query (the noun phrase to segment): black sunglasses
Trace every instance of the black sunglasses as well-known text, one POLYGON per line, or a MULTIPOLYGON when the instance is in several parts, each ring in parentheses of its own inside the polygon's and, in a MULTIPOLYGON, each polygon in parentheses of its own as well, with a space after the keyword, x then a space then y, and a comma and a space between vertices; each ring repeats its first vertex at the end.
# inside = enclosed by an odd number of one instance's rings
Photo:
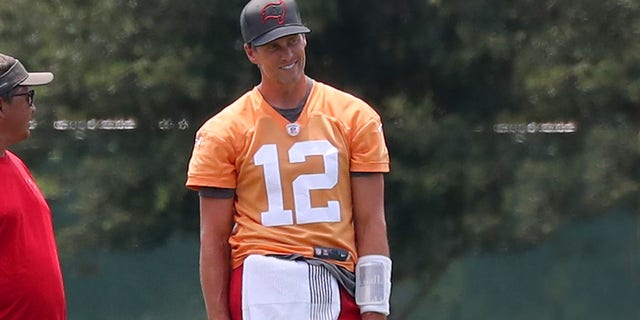
POLYGON ((28 105, 31 106, 33 106, 35 91, 33 90, 29 90, 29 91, 25 93, 11 95, 14 96, 27 96, 28 105))

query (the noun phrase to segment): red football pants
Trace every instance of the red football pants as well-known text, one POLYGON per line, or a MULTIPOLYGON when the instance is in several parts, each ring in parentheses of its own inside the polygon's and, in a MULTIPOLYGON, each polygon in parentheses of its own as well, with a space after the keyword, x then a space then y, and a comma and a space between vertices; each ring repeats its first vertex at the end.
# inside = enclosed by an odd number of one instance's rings
MULTIPOLYGON (((231 319, 236 320, 242 320, 242 278, 243 268, 240 266, 232 271, 230 279, 229 302, 231 319)), ((341 309, 338 320, 361 320, 359 307, 356 305, 354 297, 348 294, 341 285, 339 285, 340 289, 341 309)))

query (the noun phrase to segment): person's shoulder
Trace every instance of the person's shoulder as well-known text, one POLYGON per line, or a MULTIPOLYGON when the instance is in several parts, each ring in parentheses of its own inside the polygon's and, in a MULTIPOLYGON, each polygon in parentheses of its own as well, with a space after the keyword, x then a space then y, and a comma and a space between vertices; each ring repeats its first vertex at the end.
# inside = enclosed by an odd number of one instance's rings
POLYGON ((200 130, 214 131, 227 130, 233 128, 238 129, 245 126, 250 125, 255 114, 257 99, 255 89, 247 92, 225 107, 211 117, 201 126, 200 130))
POLYGON ((377 111, 367 102, 363 99, 351 93, 324 83, 316 82, 317 85, 318 95, 323 101, 325 106, 332 110, 334 110, 336 114, 342 117, 345 116, 351 118, 355 116, 376 117, 378 116, 377 111))
POLYGON ((17 155, 11 151, 9 150, 5 150, 5 154, 4 157, 0 158, 0 165, 11 168, 20 167, 27 171, 28 173, 29 169, 28 168, 22 159, 17 155))
POLYGON ((242 119, 242 116, 246 114, 248 110, 254 109, 255 102, 258 97, 256 97, 256 89, 248 91, 245 93, 230 104, 225 107, 210 119, 223 118, 228 121, 230 121, 242 119))
POLYGON ((21 158, 11 151, 9 150, 5 150, 5 156, 6 160, 16 163, 18 163, 21 165, 25 166, 25 165, 21 158))
POLYGON ((316 81, 317 88, 320 93, 327 98, 334 99, 345 102, 362 102, 366 104, 363 99, 358 97, 353 94, 341 89, 339 89, 331 85, 324 83, 316 81))

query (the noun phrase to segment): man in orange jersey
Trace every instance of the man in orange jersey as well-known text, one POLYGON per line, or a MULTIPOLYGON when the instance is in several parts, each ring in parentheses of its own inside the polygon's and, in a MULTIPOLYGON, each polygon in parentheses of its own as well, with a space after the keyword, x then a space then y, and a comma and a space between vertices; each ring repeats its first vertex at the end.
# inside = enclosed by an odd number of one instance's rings
POLYGON ((389 313, 391 267, 384 211, 384 173, 389 172, 389 159, 379 115, 364 101, 305 76, 306 33, 311 32, 302 22, 294 0, 252 0, 243 9, 240 19, 246 57, 260 69, 261 82, 209 120, 198 130, 188 172, 186 186, 199 192, 201 229, 200 271, 202 290, 209 319, 386 319, 389 313))

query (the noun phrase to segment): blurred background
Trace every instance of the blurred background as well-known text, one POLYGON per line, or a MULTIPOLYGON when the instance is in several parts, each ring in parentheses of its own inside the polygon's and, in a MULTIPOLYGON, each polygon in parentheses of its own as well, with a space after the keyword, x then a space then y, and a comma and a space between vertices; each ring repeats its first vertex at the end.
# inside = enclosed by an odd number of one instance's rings
MULTIPOLYGON (((381 1, 298 0, 304 21, 313 31, 308 35, 307 72, 314 79, 336 86, 368 101, 382 115, 393 168, 388 176, 386 205, 394 269, 391 319, 510 319, 640 319, 640 223, 639 216, 640 160, 640 2, 627 0, 381 1)), ((24 0, 0 2, 0 52, 20 58, 29 71, 52 71, 57 75, 53 84, 38 89, 31 139, 13 148, 31 168, 52 207, 65 280, 70 319, 205 319, 198 277, 198 196, 184 187, 186 169, 197 128, 212 115, 259 82, 258 72, 243 54, 238 19, 244 1, 190 0, 24 0)))

